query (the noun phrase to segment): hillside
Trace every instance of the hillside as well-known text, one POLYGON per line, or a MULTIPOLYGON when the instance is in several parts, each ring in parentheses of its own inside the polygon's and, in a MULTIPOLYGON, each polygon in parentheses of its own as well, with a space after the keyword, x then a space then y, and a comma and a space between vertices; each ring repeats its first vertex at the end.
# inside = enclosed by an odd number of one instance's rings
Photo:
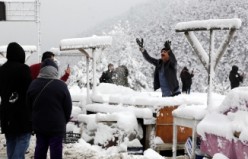
MULTIPOLYGON (((248 69, 247 48, 247 37, 248 30, 247 26, 248 14, 248 1, 244 0, 238 0, 234 1, 230 0, 183 0, 152 0, 149 2, 132 8, 129 12, 122 16, 111 20, 99 25, 86 33, 79 36, 91 36, 92 34, 103 35, 112 35, 114 40, 112 47, 105 50, 101 55, 97 66, 99 78, 102 71, 107 69, 107 63, 112 63, 116 66, 125 65, 129 68, 129 82, 131 87, 138 90, 152 90, 153 74, 154 67, 144 60, 136 45, 135 38, 144 38, 146 48, 151 56, 159 58, 164 41, 168 39, 172 41, 172 49, 178 61, 178 75, 184 66, 187 66, 190 70, 194 69, 194 75, 192 89, 194 91, 206 92, 207 86, 207 73, 201 64, 188 43, 183 33, 175 33, 175 25, 180 22, 195 20, 240 18, 242 21, 242 28, 236 32, 235 37, 231 42, 229 48, 222 58, 216 70, 215 85, 215 91, 223 93, 230 88, 229 84, 228 75, 233 64, 238 65, 242 73, 248 69)), ((203 44, 203 46, 208 52, 209 42, 209 32, 197 32, 197 36, 203 44)), ((77 74, 72 75, 71 81, 80 81, 81 85, 86 82, 80 80, 85 75, 84 71, 80 76, 77 74)), ((216 43, 219 44, 227 31, 218 31, 216 34, 216 43)), ((77 70, 85 67, 85 61, 83 60, 73 69, 77 70)), ((242 85, 247 85, 248 81, 246 79, 242 85)), ((217 44, 216 49, 219 48, 217 44)))

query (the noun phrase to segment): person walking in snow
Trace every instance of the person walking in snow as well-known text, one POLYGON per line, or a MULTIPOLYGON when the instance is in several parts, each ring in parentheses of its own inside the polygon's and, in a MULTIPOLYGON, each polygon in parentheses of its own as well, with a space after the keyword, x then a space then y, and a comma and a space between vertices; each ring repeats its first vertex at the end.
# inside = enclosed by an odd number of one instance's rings
POLYGON ((108 70, 103 72, 99 80, 101 84, 102 83, 113 83, 113 79, 114 69, 114 65, 110 63, 109 65, 108 63, 108 70))
POLYGON ((50 146, 50 159, 62 159, 62 145, 63 137, 66 131, 66 125, 68 121, 69 123, 72 107, 72 103, 70 94, 66 84, 62 81, 58 79, 58 67, 54 61, 50 59, 47 59, 42 62, 40 72, 37 79, 33 80, 27 91, 27 103, 32 109, 32 123, 33 129, 36 135, 35 159, 46 159, 48 149, 50 146))
POLYGON ((180 74, 180 76, 182 83, 182 92, 187 93, 185 94, 190 94, 190 92, 192 81, 192 77, 194 76, 193 72, 193 70, 190 74, 188 68, 186 67, 184 67, 180 74))
POLYGON ((26 93, 29 86, 32 80, 30 70, 28 66, 24 64, 25 62, 25 53, 22 47, 16 42, 13 42, 8 45, 7 50, 7 62, 3 64, 0 68, 0 93, 1 101, 0 110, 1 132, 5 134, 7 149, 7 155, 8 159, 25 159, 25 153, 28 148, 32 130, 31 117, 31 109, 27 106, 26 101, 26 93))
POLYGON ((241 81, 242 83, 243 81, 244 74, 240 75, 238 72, 238 68, 239 69, 236 65, 233 65, 232 68, 231 72, 230 70, 229 78, 231 86, 231 89, 238 87, 239 87, 241 81))
MULTIPOLYGON (((34 64, 30 66, 31 73, 33 81, 35 79, 36 79, 39 73, 41 67, 41 63, 36 63, 38 64, 34 64)), ((49 51, 43 53, 41 62, 45 61, 44 60, 49 58, 50 59, 54 60, 55 55, 53 55, 55 54, 49 51)), ((70 67, 66 67, 68 68, 66 69, 64 74, 60 79, 65 82, 68 80, 69 76, 71 71, 70 72, 70 67)))
POLYGON ((161 57, 160 59, 156 59, 150 56, 144 48, 143 43, 143 39, 139 40, 137 37, 136 41, 139 47, 142 54, 147 61, 155 66, 154 79, 154 90, 161 88, 163 98, 164 97, 174 96, 180 94, 179 88, 179 84, 177 78, 177 62, 175 57, 172 51, 170 46, 171 42, 167 40, 164 44, 164 48, 161 51, 161 57))

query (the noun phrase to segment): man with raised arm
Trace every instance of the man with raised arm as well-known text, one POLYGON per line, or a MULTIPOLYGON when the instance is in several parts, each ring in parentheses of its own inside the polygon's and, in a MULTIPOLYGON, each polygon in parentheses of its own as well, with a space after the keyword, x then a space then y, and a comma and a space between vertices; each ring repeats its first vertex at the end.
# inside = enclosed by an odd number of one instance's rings
POLYGON ((154 58, 150 56, 144 48, 144 44, 143 39, 139 40, 137 37, 136 41, 139 47, 142 54, 147 61, 155 66, 154 79, 154 90, 161 88, 162 93, 162 97, 167 97, 174 96, 180 94, 179 88, 179 84, 177 78, 177 61, 172 51, 170 46, 171 42, 167 40, 164 44, 164 48, 161 51, 161 58, 159 59, 154 58))

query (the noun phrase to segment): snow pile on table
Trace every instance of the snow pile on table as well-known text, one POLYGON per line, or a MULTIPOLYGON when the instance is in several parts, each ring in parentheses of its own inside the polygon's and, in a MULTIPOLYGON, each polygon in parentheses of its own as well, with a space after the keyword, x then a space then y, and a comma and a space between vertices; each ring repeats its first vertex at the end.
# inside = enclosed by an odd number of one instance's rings
MULTIPOLYGON (((138 92, 126 87, 114 85, 114 84, 101 83, 97 88, 96 86, 96 93, 91 96, 93 102, 102 103, 107 103, 125 105, 146 106, 151 106, 156 109, 158 109, 162 106, 167 106, 184 105, 182 104, 191 105, 202 105, 206 104, 207 100, 207 95, 204 93, 192 93, 189 95, 183 94, 173 97, 169 97, 163 98, 161 97, 161 93, 155 92, 153 94, 150 92, 138 92)), ((215 99, 217 100, 222 100, 218 98, 220 97, 221 99, 221 95, 215 94, 213 95, 219 97, 215 99)))
POLYGON ((110 147, 115 146, 122 151, 126 152, 128 146, 142 146, 139 141, 138 139, 144 138, 143 137, 143 132, 141 127, 138 123, 136 117, 133 113, 127 112, 118 112, 120 113, 104 114, 93 114, 89 115, 81 114, 78 116, 78 120, 83 123, 82 126, 83 131, 82 135, 82 139, 91 144, 100 146, 106 149, 110 147))
POLYGON ((60 50, 64 50, 79 49, 99 48, 103 48, 111 45, 112 43, 112 37, 108 36, 97 36, 93 35, 95 36, 83 38, 65 39, 61 40, 60 43, 60 50))
POLYGON ((216 19, 204 20, 198 21, 182 22, 177 24, 175 28, 178 31, 188 30, 201 29, 208 29, 206 30, 215 29, 234 29, 232 28, 239 29, 241 27, 242 21, 239 19, 235 18, 233 19, 216 19))
POLYGON ((191 106, 185 105, 183 105, 181 106, 172 112, 173 116, 174 116, 190 119, 194 119, 199 120, 203 119, 207 112, 207 106, 205 105, 189 105, 191 106))

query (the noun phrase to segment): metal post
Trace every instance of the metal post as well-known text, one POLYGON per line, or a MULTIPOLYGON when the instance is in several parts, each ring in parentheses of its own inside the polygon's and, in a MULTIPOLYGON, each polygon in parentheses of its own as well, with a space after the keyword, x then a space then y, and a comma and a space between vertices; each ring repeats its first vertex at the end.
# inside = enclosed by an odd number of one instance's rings
POLYGON ((93 95, 95 93, 96 85, 96 57, 95 48, 92 49, 93 63, 93 95))
POLYGON ((208 74, 208 81, 209 85, 208 92, 208 96, 207 101, 208 111, 211 111, 212 109, 212 90, 213 86, 214 70, 214 58, 215 60, 214 51, 214 31, 212 30, 210 30, 210 40, 209 55, 209 59, 208 74))
POLYGON ((90 92, 89 89, 90 91, 89 78, 89 63, 90 59, 89 61, 89 56, 86 56, 86 66, 87 80, 87 100, 86 104, 89 104, 90 102, 90 92))
POLYGON ((36 0, 36 16, 37 30, 37 50, 38 58, 38 62, 40 61, 41 49, 41 38, 40 33, 41 35, 41 29, 40 24, 41 26, 40 21, 40 4, 39 0, 36 0))

